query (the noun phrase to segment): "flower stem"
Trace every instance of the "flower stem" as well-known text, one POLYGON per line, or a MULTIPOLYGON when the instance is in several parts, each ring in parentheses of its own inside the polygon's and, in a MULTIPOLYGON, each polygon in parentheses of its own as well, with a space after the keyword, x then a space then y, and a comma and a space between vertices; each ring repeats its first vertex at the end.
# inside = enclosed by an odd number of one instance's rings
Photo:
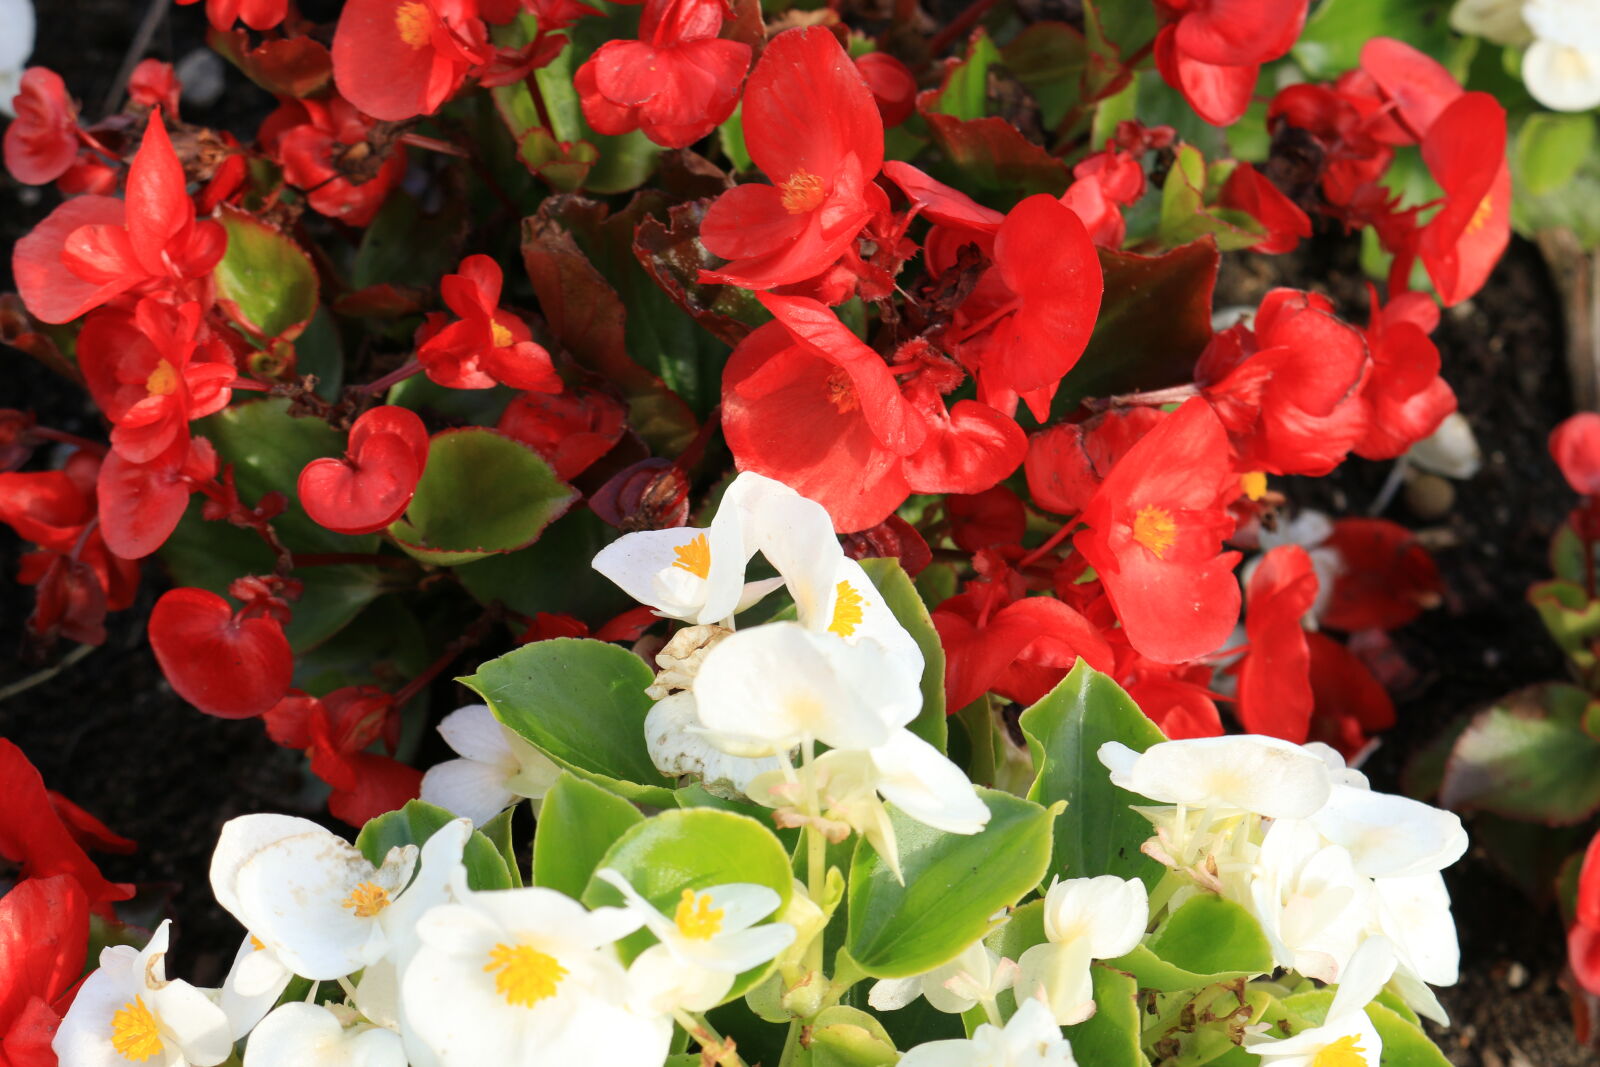
POLYGON ((675 1021, 700 1045, 703 1057, 709 1057, 710 1062, 726 1067, 746 1067, 745 1062, 737 1051, 736 1043, 721 1036, 702 1014, 676 1009, 672 1013, 675 1021))

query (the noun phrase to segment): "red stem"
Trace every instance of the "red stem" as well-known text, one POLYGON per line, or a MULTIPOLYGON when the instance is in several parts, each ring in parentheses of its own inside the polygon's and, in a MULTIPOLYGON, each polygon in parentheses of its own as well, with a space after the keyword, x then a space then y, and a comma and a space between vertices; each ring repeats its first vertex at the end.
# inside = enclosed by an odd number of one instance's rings
POLYGON ((496 604, 488 609, 463 632, 461 636, 451 642, 437 659, 394 694, 394 706, 398 708, 405 705, 435 679, 464 651, 482 641, 491 625, 504 614, 496 604))
POLYGON ((375 553, 348 552, 350 553, 292 553, 292 564, 295 568, 345 564, 368 565, 398 569, 405 569, 411 565, 409 560, 400 557, 375 553))
POLYGON ((33 426, 26 431, 27 436, 41 440, 73 445, 93 455, 105 456, 109 450, 105 444, 93 441, 71 433, 40 426, 33 426))
POLYGON ((1075 520, 1066 522, 1042 544, 1024 557, 1017 563, 1014 569, 1019 571, 1031 564, 1054 549, 1076 528, 1077 524, 1075 520))
POLYGON ((370 383, 356 387, 357 391, 364 395, 372 395, 382 392, 398 382, 413 376, 423 370, 422 364, 417 360, 413 359, 395 370, 370 383))
POLYGON ((414 133, 410 132, 401 135, 398 139, 401 143, 415 147, 461 158, 467 158, 470 154, 455 145, 438 139, 414 133))

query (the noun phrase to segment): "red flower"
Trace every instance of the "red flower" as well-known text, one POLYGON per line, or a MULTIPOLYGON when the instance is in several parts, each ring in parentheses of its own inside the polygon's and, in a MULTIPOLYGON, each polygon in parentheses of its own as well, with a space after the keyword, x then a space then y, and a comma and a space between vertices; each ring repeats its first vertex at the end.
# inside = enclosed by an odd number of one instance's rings
POLYGON ((1310 656, 1310 680, 1314 701, 1309 739, 1329 744, 1350 760, 1365 748, 1369 735, 1391 728, 1396 722, 1393 700, 1364 662, 1341 643, 1321 632, 1307 632, 1305 636, 1310 656))
POLYGON ((252 602, 236 613, 225 599, 204 589, 179 588, 164 593, 152 611, 148 629, 151 646, 162 671, 178 694, 201 711, 223 718, 244 718, 259 715, 276 705, 289 688, 294 660, 280 620, 252 602))
POLYGON ((1225 504, 1237 491, 1238 479, 1229 460, 1226 432, 1205 401, 1194 399, 1164 418, 1115 465, 1081 515, 1088 528, 1074 535, 1074 546, 1094 568, 1134 650, 1154 660, 1175 664, 1216 650, 1229 635, 1239 616, 1240 592, 1232 571, 1240 554, 1221 551, 1222 540, 1234 529, 1225 504))
POLYGON ((90 937, 89 907, 85 891, 72 876, 61 875, 23 879, 0 898, 0 1063, 15 1067, 54 1067, 57 1061, 49 1045, 82 974, 90 937))
MULTIPOLYGON (((211 25, 218 31, 229 31, 236 21, 242 21, 253 30, 262 31, 274 28, 286 18, 288 0, 205 0, 207 17, 211 25)), ((176 0, 181 5, 192 5, 200 0, 176 0)))
POLYGON ((1428 335, 1438 322, 1439 312, 1433 298, 1421 293, 1402 293, 1386 307, 1379 307, 1376 291, 1371 289, 1373 316, 1365 333, 1373 366, 1362 395, 1370 410, 1366 432, 1352 450, 1367 459, 1388 459, 1400 456, 1417 442, 1433 433, 1457 405, 1453 390, 1439 375, 1441 356, 1428 335))
POLYGON ((5 166, 16 180, 28 185, 42 185, 55 180, 71 166, 77 157, 79 141, 75 107, 60 76, 48 68, 32 67, 24 72, 19 82, 19 91, 11 103, 16 116, 6 129, 3 144, 5 166))
POLYGON ((1309 238, 1312 232, 1311 223, 1305 212, 1264 176, 1248 163, 1239 163, 1224 184, 1220 196, 1220 206, 1241 211, 1257 221, 1267 230, 1267 236, 1251 248, 1255 251, 1272 254, 1285 253, 1294 250, 1300 238, 1309 238))
POLYGON ((892 128, 907 120, 915 112, 916 81, 908 67, 898 59, 886 52, 874 51, 854 58, 855 65, 872 92, 885 128, 892 128))
POLYGON ((1318 581, 1309 555, 1299 545, 1282 545, 1265 553, 1248 582, 1245 621, 1249 649, 1234 668, 1238 680, 1236 714, 1247 732, 1273 736, 1298 743, 1305 742, 1313 710, 1313 692, 1309 676, 1309 650, 1302 619, 1317 597, 1318 581))
POLYGON ((1205 684, 1186 678, 1168 666, 1166 670, 1147 670, 1124 682, 1124 689, 1148 718, 1152 720, 1167 738, 1173 740, 1220 736, 1225 732, 1216 706, 1205 684))
POLYGON ((1568 934, 1569 962, 1580 985, 1591 994, 1600 995, 1600 832, 1589 841, 1580 869, 1576 899, 1576 919, 1568 934))
POLYGON ((975 583, 976 589, 945 600, 931 615, 946 653, 946 711, 953 715, 989 690, 1025 706, 1037 702, 1066 675, 1081 657, 1097 670, 1110 671, 1115 664, 1112 649, 1098 629, 1078 611, 1049 596, 1027 596, 995 609, 992 602, 1004 599, 1003 587, 996 583, 975 583))
POLYGON ((1109 146, 1105 151, 1092 154, 1073 167, 1075 181, 1059 199, 1080 217, 1096 246, 1115 249, 1122 245, 1126 228, 1120 208, 1132 205, 1144 194, 1145 175, 1137 153, 1121 151, 1109 146))
POLYGON ((503 283, 502 269, 491 257, 479 254, 464 258, 457 274, 446 275, 441 282, 441 294, 448 307, 462 318, 433 333, 419 345, 417 356, 431 380, 445 387, 459 389, 485 389, 500 383, 524 390, 553 393, 562 390, 561 380, 552 366, 548 351, 531 340, 531 331, 519 317, 498 307, 503 283))
POLYGON ((561 393, 521 393, 508 405, 495 426, 501 432, 528 445, 549 461, 559 479, 570 481, 611 450, 622 437, 626 424, 626 409, 621 402, 597 390, 574 388, 561 393))
POLYGON ((423 772, 382 754, 343 748, 333 733, 328 715, 313 714, 308 721, 309 750, 312 771, 334 789, 328 801, 331 814, 352 826, 360 827, 373 818, 399 808, 419 795, 423 772))
POLYGON ((334 78, 339 94, 362 111, 381 120, 398 121, 432 113, 459 89, 474 67, 488 62, 493 55, 475 0, 350 0, 343 8, 334 36, 332 51, 334 78))
POLYGON ((1348 518, 1335 521, 1334 530, 1324 544, 1338 553, 1341 562, 1327 606, 1322 610, 1319 621, 1327 627, 1348 632, 1371 628, 1391 630, 1414 620, 1423 610, 1439 605, 1445 588, 1432 557, 1409 530, 1389 520, 1367 518, 1348 518))
POLYGON ((64 202, 15 246, 12 265, 18 288, 31 314, 48 323, 66 323, 126 291, 170 287, 210 300, 203 283, 226 249, 226 233, 214 220, 196 220, 194 206, 187 194, 184 173, 157 110, 151 115, 146 134, 129 171, 125 202, 101 196, 78 197, 64 202))
POLYGON ((196 437, 190 439, 187 452, 172 450, 146 463, 135 463, 113 450, 100 467, 97 485, 101 529, 108 549, 118 557, 130 560, 141 558, 159 549, 179 523, 196 484, 214 479, 218 470, 217 455, 208 440, 196 437))
POLYGON ((686 148, 728 118, 738 104, 740 84, 750 63, 751 47, 743 42, 717 38, 729 8, 722 0, 646 0, 637 40, 615 40, 604 43, 578 71, 574 81, 587 122, 599 133, 614 135, 641 129, 650 140, 669 148, 686 148))
MULTIPOLYGON (((1511 177, 1506 152, 1506 118, 1504 109, 1488 93, 1474 92, 1461 95, 1432 122, 1421 144, 1423 160, 1445 194, 1444 207, 1416 234, 1416 255, 1420 257, 1443 303, 1451 307, 1479 291, 1510 240, 1511 177)), ((1409 256, 1396 256, 1396 270, 1409 268, 1409 256)))
POLYGON ((326 100, 285 100, 263 124, 258 137, 263 148, 284 167, 285 181, 303 190, 312 209, 357 227, 368 225, 405 174, 406 160, 404 145, 390 141, 376 147, 370 137, 375 123, 342 97, 334 95, 326 100))
POLYGON ((1025 468, 1030 495, 1034 505, 1059 514, 1074 515, 1084 509, 1116 462, 1164 416, 1157 408, 1141 407, 1115 408, 1081 423, 1061 423, 1030 436, 1025 468))
POLYGON ((1584 496, 1600 495, 1600 414, 1583 412, 1565 419, 1550 435, 1548 445, 1552 455, 1572 490, 1584 496))
POLYGON ((731 261, 717 271, 702 272, 701 280, 761 289, 806 281, 824 272, 845 254, 873 214, 888 211, 887 198, 873 182, 883 163, 883 124, 870 89, 833 35, 822 27, 787 31, 772 39, 750 77, 743 104, 742 120, 749 157, 775 185, 748 183, 727 191, 711 205, 701 226, 700 238, 710 252, 731 261))
POLYGON ((950 494, 945 502, 950 521, 952 538, 961 549, 968 552, 1001 545, 1019 545, 1026 530, 1027 515, 1023 501, 1013 492, 1002 485, 977 494, 950 494))
MULTIPOLYGON (((67 875, 81 887, 97 913, 110 915, 109 902, 132 898, 134 886, 107 881, 62 819, 38 771, 15 744, 0 737, 0 856, 19 866, 21 879, 44 879, 54 875, 67 875)), ((7 977, 0 968, 0 983, 7 977)))
POLYGON ((1180 91, 1199 115, 1212 125, 1227 126, 1238 120, 1248 107, 1261 64, 1282 57, 1293 45, 1303 27, 1309 0, 1157 0, 1158 9, 1169 23, 1160 29, 1155 46, 1156 65, 1166 83, 1180 91))
POLYGON ((1428 55, 1398 40, 1391 38, 1376 38, 1363 45, 1360 59, 1362 72, 1370 78, 1385 98, 1393 104, 1393 113, 1410 143, 1421 141, 1441 113, 1463 93, 1462 87, 1444 66, 1428 55))
POLYGON ((339 533, 356 535, 381 531, 401 516, 411 501, 426 464, 430 440, 421 419, 409 409, 387 404, 367 411, 352 425, 344 458, 317 458, 306 465, 297 480, 297 494, 308 516, 321 526, 339 533))
POLYGON ((145 59, 138 63, 130 75, 128 83, 128 95, 133 102, 147 109, 163 108, 166 113, 177 115, 182 87, 172 64, 153 59, 145 59))

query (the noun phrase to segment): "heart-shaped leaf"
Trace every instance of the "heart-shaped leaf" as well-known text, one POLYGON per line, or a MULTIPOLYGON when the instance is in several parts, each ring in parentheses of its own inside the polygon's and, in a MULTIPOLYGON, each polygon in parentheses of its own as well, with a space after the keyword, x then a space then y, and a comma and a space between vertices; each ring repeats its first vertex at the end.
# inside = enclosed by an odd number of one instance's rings
POLYGON ((222 718, 242 718, 260 715, 278 702, 289 688, 293 669, 292 653, 280 623, 266 616, 236 619, 229 603, 220 596, 202 589, 180 588, 166 592, 153 609, 149 623, 150 643, 162 670, 178 694, 202 711, 222 718))

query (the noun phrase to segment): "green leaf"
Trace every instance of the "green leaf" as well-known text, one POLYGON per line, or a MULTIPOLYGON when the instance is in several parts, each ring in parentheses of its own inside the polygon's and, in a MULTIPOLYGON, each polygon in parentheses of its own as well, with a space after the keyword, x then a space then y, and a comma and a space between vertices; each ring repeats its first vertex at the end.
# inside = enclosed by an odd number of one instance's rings
POLYGON ((482 426, 443 431, 432 438, 427 464, 407 513, 388 528, 390 533, 407 553, 424 562, 451 566, 522 548, 536 540, 546 527, 567 510, 579 494, 557 478, 546 461, 528 446, 482 426))
MULTIPOLYGON (((1367 1005, 1365 1010, 1383 1043, 1381 1058, 1382 1067, 1449 1067, 1450 1062, 1418 1026, 1376 1000, 1367 1005)), ((1333 996, 1332 990, 1315 990, 1284 998, 1283 1006, 1305 1022, 1315 1026, 1324 1024, 1333 996)))
POLYGON ((1160 866, 1140 852, 1140 846, 1150 836, 1149 823, 1128 807, 1145 799, 1114 786, 1097 755, 1100 745, 1117 740, 1139 753, 1166 738, 1116 683, 1079 660, 1071 672, 1046 696, 1022 714, 1020 724, 1039 772, 1028 797, 1045 805, 1066 801, 1066 811, 1055 820, 1055 846, 1050 871, 1065 878, 1112 874, 1127 878, 1140 877, 1151 887, 1160 876, 1160 866))
POLYGON ((532 643, 482 665, 474 675, 458 679, 485 699, 498 719, 564 767, 631 800, 659 807, 674 807, 676 798, 648 756, 643 723, 653 703, 645 692, 655 674, 639 657, 621 647, 594 640, 562 638, 532 643))
POLYGON ((595 555, 619 533, 603 522, 588 507, 567 513, 549 527, 533 545, 508 554, 497 555, 458 567, 454 573, 468 592, 485 605, 498 601, 530 617, 542 612, 571 614, 596 624, 634 605, 634 601, 590 565, 595 555))
POLYGON ((1141 1018, 1136 1001, 1139 985, 1132 976, 1097 963, 1091 968, 1095 1014, 1083 1022, 1064 1029, 1078 1062, 1099 1067, 1147 1067, 1148 1062, 1141 1049, 1141 1018))
POLYGON ((1550 635, 1581 671, 1590 671, 1596 664, 1594 642, 1600 635, 1600 600, 1592 600, 1583 586, 1576 582, 1557 579, 1532 585, 1526 597, 1538 613, 1550 635))
POLYGON ((1595 123, 1592 114, 1561 114, 1538 112, 1528 116, 1517 133, 1513 150, 1513 162, 1520 189, 1537 196, 1554 192, 1569 184, 1595 144, 1595 123))
MULTIPOLYGON (((1079 103, 1085 66, 1089 61, 1088 44, 1077 29, 1063 22, 1046 21, 1035 23, 1025 29, 1001 49, 1005 65, 1034 96, 1040 107, 1040 119, 1045 129, 1054 129, 1060 124, 1071 107, 1079 103)), ((1103 146, 1104 140, 1096 137, 1095 146, 1103 146)), ((1106 110, 1103 101, 1099 110, 1106 110)))
POLYGON ((857 843, 849 874, 847 950, 865 972, 876 977, 904 977, 919 974, 945 963, 991 928, 991 917, 1037 887, 1049 863, 1051 813, 1037 805, 1001 792, 978 790, 992 815, 985 829, 976 835, 955 835, 932 829, 895 810, 890 811, 905 883, 898 882, 881 857, 864 840, 857 843))
POLYGON ((1330 80, 1359 66, 1362 45, 1378 36, 1396 38, 1431 56, 1444 56, 1450 40, 1448 21, 1450 4, 1444 0, 1322 0, 1292 49, 1293 56, 1313 80, 1330 80))
MULTIPOLYGON (((674 913, 684 890, 699 892, 724 884, 753 883, 773 889, 780 897, 779 911, 788 904, 794 886, 789 859, 777 837, 755 820, 726 811, 698 808, 665 811, 630 828, 603 854, 596 869, 615 868, 641 896, 669 917, 674 913)), ((620 891, 592 876, 581 898, 590 908, 624 903, 620 891)), ((655 939, 642 930, 617 945, 625 963, 629 963, 655 939)), ((742 995, 770 970, 770 963, 741 974, 728 995, 729 1000, 742 995)))
POLYGON ((1456 742, 1448 761, 1440 793, 1440 806, 1458 810, 1477 808, 1514 818, 1566 826, 1581 821, 1600 808, 1600 776, 1593 772, 1600 763, 1600 744, 1582 729, 1591 698, 1585 690, 1567 684, 1549 683, 1522 689, 1476 715, 1456 742))
POLYGON ((895 617, 913 638, 922 653, 925 662, 921 683, 923 706, 919 715, 907 728, 943 752, 946 748, 947 732, 944 682, 945 654, 929 612, 908 575, 896 558, 862 559, 861 565, 895 617))
POLYGON ((886 1067, 897 1062, 899 1055, 892 1040, 880 1022, 870 1014, 846 1005, 836 1005, 821 1012, 811 1023, 811 1067, 886 1067))
POLYGON ((477 829, 495 846, 505 863, 514 888, 520 887, 524 884, 517 860, 516 847, 513 832, 514 817, 522 804, 518 801, 495 816, 477 829))
POLYGON ((359 289, 381 284, 434 288, 444 274, 454 272, 458 266, 467 223, 465 197, 443 196, 441 211, 426 215, 414 197, 403 189, 396 189, 388 197, 372 223, 363 231, 352 269, 352 284, 359 289))
MULTIPOLYGON (((437 831, 457 817, 445 810, 418 800, 410 800, 400 810, 387 813, 368 821, 356 838, 355 845, 371 863, 378 866, 391 848, 411 844, 421 846, 437 831)), ((475 890, 505 889, 512 887, 512 879, 504 859, 491 841, 480 832, 474 831, 467 841, 463 856, 469 886, 475 890)))
MULTIPOLYGON (((1191 898, 1169 916, 1143 948, 1160 961, 1199 980, 1175 988, 1189 988, 1231 980, 1242 975, 1255 976, 1273 971, 1273 961, 1271 949, 1256 919, 1239 904, 1211 894, 1202 894, 1191 898)), ((1141 983, 1157 988, 1169 988, 1168 982, 1144 983, 1144 975, 1140 974, 1141 983)), ((1138 967, 1123 967, 1138 974, 1138 967)))
POLYGON ((949 68, 942 85, 931 97, 925 109, 965 120, 979 119, 987 114, 988 75, 990 68, 1001 60, 1000 52, 984 30, 980 29, 971 37, 966 57, 949 68))
POLYGON ((536 827, 533 848, 533 884, 555 889, 575 898, 581 896, 602 856, 628 829, 644 820, 643 815, 628 801, 593 783, 563 772, 543 799, 536 827))
POLYGON ((227 234, 227 250, 214 272, 219 302, 232 320, 257 342, 279 337, 291 340, 298 336, 317 309, 317 275, 309 257, 292 238, 252 215, 223 204, 219 220, 227 234))

